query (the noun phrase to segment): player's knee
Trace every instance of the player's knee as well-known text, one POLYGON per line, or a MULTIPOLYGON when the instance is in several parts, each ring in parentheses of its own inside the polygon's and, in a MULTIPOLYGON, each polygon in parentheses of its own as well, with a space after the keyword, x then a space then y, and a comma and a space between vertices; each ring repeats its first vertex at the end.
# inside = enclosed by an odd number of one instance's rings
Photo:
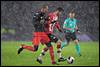
POLYGON ((73 41, 75 42, 73 43, 78 44, 78 40, 77 39, 73 41))
POLYGON ((61 41, 59 39, 57 42, 57 49, 61 48, 61 41))
POLYGON ((57 49, 60 48, 61 48, 61 42, 57 42, 57 49))
POLYGON ((61 46, 61 45, 57 45, 57 49, 62 47, 61 46))

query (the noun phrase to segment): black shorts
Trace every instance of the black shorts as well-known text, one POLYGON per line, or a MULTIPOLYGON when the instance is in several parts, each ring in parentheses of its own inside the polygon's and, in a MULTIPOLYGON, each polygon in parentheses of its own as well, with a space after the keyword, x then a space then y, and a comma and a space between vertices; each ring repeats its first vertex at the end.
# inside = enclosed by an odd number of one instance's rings
POLYGON ((58 40, 58 39, 55 35, 51 34, 47 34, 50 39, 51 42, 55 42, 55 44, 58 40))
POLYGON ((65 35, 65 37, 68 42, 72 39, 72 40, 76 40, 77 38, 75 32, 71 33, 70 32, 66 32, 65 35))

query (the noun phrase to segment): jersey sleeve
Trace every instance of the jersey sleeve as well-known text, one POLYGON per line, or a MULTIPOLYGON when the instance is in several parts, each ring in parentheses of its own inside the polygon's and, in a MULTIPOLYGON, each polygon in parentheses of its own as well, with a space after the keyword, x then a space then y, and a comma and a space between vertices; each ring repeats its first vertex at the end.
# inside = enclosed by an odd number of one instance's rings
POLYGON ((80 23, 80 21, 76 19, 75 20, 76 23, 80 23))
POLYGON ((68 17, 64 22, 63 27, 64 28, 65 28, 68 21, 68 17))

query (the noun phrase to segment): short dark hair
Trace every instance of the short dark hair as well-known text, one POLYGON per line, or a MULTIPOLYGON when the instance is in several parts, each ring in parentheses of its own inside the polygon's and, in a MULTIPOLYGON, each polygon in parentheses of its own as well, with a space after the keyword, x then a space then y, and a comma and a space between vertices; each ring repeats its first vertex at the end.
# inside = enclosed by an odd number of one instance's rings
POLYGON ((63 8, 59 7, 55 10, 59 10, 57 11, 62 12, 65 10, 63 8))
POLYGON ((48 5, 43 5, 42 8, 44 8, 44 9, 48 7, 48 5))
POLYGON ((75 10, 73 9, 68 13, 75 13, 75 10))

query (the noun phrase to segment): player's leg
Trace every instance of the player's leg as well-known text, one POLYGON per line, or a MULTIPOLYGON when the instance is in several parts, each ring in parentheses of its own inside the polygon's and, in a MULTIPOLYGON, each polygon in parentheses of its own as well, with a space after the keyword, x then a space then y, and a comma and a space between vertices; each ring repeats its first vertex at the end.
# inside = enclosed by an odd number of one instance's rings
POLYGON ((38 46, 40 41, 39 33, 36 33, 35 31, 34 35, 34 39, 33 37, 32 42, 33 46, 28 46, 24 44, 21 44, 20 48, 18 50, 18 54, 20 54, 23 50, 24 49, 31 51, 33 51, 33 52, 38 50, 38 46))
POLYGON ((74 40, 75 46, 76 51, 79 56, 81 56, 80 51, 80 45, 78 41, 79 40, 74 40))
POLYGON ((65 33, 65 37, 66 41, 65 39, 61 44, 61 49, 62 49, 67 45, 69 45, 70 41, 70 36, 71 38, 70 33, 65 33))
POLYGON ((42 59, 46 52, 47 52, 48 48, 47 46, 43 48, 40 54, 37 58, 37 63, 38 61, 41 65, 42 63, 42 59))
POLYGON ((54 59, 54 55, 53 46, 52 47, 51 42, 47 43, 46 42, 46 47, 42 50, 41 54, 38 56, 37 61, 38 62, 41 64, 42 64, 42 58, 45 54, 47 51, 48 49, 49 51, 51 62, 53 64, 57 64, 54 59))
POLYGON ((64 47, 69 45, 70 43, 70 39, 65 38, 67 39, 66 40, 62 42, 61 43, 61 49, 65 48, 64 47))
POLYGON ((80 51, 80 45, 75 33, 73 33, 72 36, 72 38, 75 44, 75 48, 78 55, 81 56, 80 51))
POLYGON ((66 60, 62 57, 61 50, 61 41, 59 40, 58 39, 55 35, 51 34, 49 37, 51 40, 51 42, 55 42, 57 45, 57 49, 58 61, 61 62, 59 61, 64 61, 66 60))
POLYGON ((23 50, 24 49, 28 50, 33 52, 38 50, 38 45, 28 46, 24 44, 21 44, 20 48, 18 50, 18 54, 20 54, 23 50))
POLYGON ((33 46, 31 46, 23 45, 22 48, 30 51, 34 51, 33 52, 38 50, 38 46, 40 41, 39 42, 40 38, 40 37, 37 36, 33 38, 32 43, 33 46))
POLYGON ((55 64, 54 58, 54 54, 53 47, 51 44, 51 42, 48 36, 44 33, 42 33, 43 37, 41 38, 42 40, 42 44, 43 42, 47 45, 46 46, 42 51, 38 58, 37 57, 37 61, 41 64, 42 62, 42 58, 45 54, 45 53, 49 48, 50 59, 51 57, 51 63, 54 64, 55 64))
POLYGON ((24 50, 22 49, 26 49, 30 51, 34 51, 33 47, 32 46, 28 46, 24 44, 22 44, 20 48, 18 50, 18 54, 19 54, 24 50))
POLYGON ((54 64, 55 64, 54 55, 53 47, 52 44, 49 48, 49 52, 51 60, 51 63, 54 64))
POLYGON ((62 49, 67 45, 67 41, 65 40, 61 42, 61 49, 62 49))
POLYGON ((61 52, 62 48, 61 50, 61 41, 59 39, 57 42, 57 52, 58 58, 58 62, 64 61, 67 60, 63 58, 61 52))
POLYGON ((16 54, 21 54, 19 53, 23 51, 23 50, 22 46, 25 44, 21 44, 20 48, 18 49, 18 53, 16 54))

